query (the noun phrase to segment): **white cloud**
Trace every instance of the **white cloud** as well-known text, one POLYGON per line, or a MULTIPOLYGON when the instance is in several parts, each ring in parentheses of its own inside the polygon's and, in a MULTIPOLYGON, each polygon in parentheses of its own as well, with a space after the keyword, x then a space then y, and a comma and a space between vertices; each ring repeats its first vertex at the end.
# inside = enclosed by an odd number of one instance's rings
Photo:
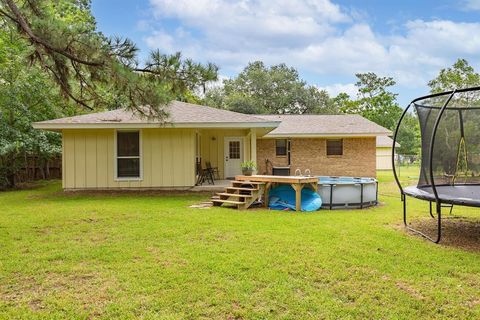
POLYGON ((480 10, 480 0, 465 0, 464 3, 464 8, 468 10, 480 10))
MULTIPOLYGON (((262 60, 269 64, 284 63, 318 76, 353 77, 355 73, 371 71, 384 75, 393 76, 400 85, 413 88, 424 85, 438 73, 439 69, 450 65, 458 58, 466 58, 475 63, 480 52, 480 23, 464 23, 445 20, 414 20, 395 27, 395 33, 386 35, 375 32, 369 24, 356 21, 355 15, 346 11, 329 0, 281 0, 277 1, 257 0, 229 1, 225 0, 150 0, 156 19, 173 18, 183 27, 170 34, 160 29, 151 33, 145 40, 149 47, 168 52, 181 51, 187 56, 200 61, 211 61, 217 63, 225 74, 239 72, 249 61, 262 60)), ((471 7, 476 3, 480 9, 480 1, 469 0, 471 7)), ((329 86, 333 93, 336 88, 341 88, 341 84, 329 86)))
POLYGON ((332 3, 328 0, 305 0, 297 1, 281 0, 277 1, 259 0, 254 1, 202 0, 193 1, 185 0, 151 0, 154 14, 158 19, 167 18, 179 19, 183 25, 199 30, 203 35, 206 41, 210 46, 219 45, 227 45, 231 49, 239 50, 243 48, 255 49, 259 46, 284 47, 293 47, 302 46, 316 38, 327 35, 334 31, 330 23, 348 22, 350 18, 342 12, 339 6, 332 3))

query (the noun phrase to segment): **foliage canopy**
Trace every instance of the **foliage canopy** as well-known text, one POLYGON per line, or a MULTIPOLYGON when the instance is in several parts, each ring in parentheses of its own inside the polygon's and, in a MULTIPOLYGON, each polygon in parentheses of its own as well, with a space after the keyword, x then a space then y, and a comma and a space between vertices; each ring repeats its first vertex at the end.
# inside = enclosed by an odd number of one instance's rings
POLYGON ((297 114, 320 113, 338 113, 331 103, 327 92, 312 86, 307 85, 305 81, 301 80, 297 70, 284 64, 275 65, 270 67, 265 66, 263 62, 257 61, 248 64, 236 77, 229 79, 223 81, 223 87, 218 87, 207 91, 205 102, 210 105, 238 112, 252 114, 297 114))

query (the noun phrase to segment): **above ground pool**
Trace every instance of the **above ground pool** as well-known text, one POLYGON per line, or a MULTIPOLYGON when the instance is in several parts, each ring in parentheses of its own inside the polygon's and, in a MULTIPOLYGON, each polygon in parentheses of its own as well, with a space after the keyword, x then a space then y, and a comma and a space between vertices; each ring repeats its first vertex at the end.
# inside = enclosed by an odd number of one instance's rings
POLYGON ((376 205, 378 202, 378 183, 376 179, 372 178, 340 177, 319 176, 318 191, 322 201, 322 208, 327 209, 356 208, 363 208, 376 205))

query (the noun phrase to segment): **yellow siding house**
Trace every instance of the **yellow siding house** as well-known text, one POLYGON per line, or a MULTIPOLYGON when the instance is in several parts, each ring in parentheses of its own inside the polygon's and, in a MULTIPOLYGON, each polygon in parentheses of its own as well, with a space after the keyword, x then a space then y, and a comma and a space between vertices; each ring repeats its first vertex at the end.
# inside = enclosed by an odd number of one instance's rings
POLYGON ((123 109, 51 120, 34 123, 34 128, 61 132, 63 139, 63 189, 68 190, 99 189, 147 189, 151 188, 186 189, 193 187, 197 183, 198 173, 209 166, 218 170, 218 179, 229 179, 241 174, 241 163, 246 160, 257 162, 259 174, 293 174, 298 171, 318 175, 342 176, 346 175, 375 177, 376 169, 386 169, 390 161, 391 146, 375 148, 375 140, 388 139, 390 131, 358 115, 249 115, 198 105, 175 101, 166 106, 167 116, 163 121, 147 118, 123 109))
POLYGON ((34 128, 61 132, 63 139, 63 189, 68 190, 95 189, 170 188, 189 188, 195 185, 198 162, 204 168, 208 161, 212 167, 217 167, 221 179, 233 177, 241 173, 240 163, 246 160, 256 160, 256 140, 278 126, 279 121, 269 121, 257 117, 209 107, 174 101, 167 107, 168 117, 164 122, 145 118, 126 110, 116 110, 34 123, 34 128))
MULTIPOLYGON (((392 157, 393 139, 387 136, 378 136, 376 140, 376 166, 377 170, 392 170, 392 157)), ((396 141, 395 148, 401 147, 396 141)))

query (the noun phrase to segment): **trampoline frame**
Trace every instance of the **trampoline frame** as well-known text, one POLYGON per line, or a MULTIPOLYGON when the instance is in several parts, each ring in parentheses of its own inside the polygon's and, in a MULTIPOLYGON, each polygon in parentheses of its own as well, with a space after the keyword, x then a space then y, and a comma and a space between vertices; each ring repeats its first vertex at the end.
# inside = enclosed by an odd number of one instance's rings
MULTIPOLYGON (((403 221, 406 229, 419 235, 435 243, 439 243, 442 236, 442 207, 449 206, 451 213, 454 203, 444 201, 439 197, 434 178, 433 169, 433 155, 435 139, 438 127, 444 113, 453 97, 457 93, 476 91, 480 91, 480 87, 472 87, 470 88, 459 89, 423 96, 412 100, 402 113, 395 130, 393 139, 392 152, 392 168, 395 180, 400 190, 401 196, 401 200, 403 204, 403 221), (399 180, 395 167, 395 148, 398 132, 401 124, 406 114, 412 105, 415 105, 415 102, 441 96, 449 96, 441 108, 435 120, 429 148, 429 173, 432 191, 435 197, 437 226, 437 233, 435 238, 409 226, 407 219, 407 206, 406 195, 413 196, 406 193, 405 192, 399 180)), ((423 200, 430 202, 430 217, 435 218, 432 212, 432 200, 423 200)), ((432 107, 432 109, 440 109, 437 107, 432 107)), ((462 205, 464 204, 459 204, 455 203, 455 205, 462 205)), ((466 109, 464 108, 454 108, 457 109, 466 109)), ((471 108, 475 110, 479 108, 471 108)))

